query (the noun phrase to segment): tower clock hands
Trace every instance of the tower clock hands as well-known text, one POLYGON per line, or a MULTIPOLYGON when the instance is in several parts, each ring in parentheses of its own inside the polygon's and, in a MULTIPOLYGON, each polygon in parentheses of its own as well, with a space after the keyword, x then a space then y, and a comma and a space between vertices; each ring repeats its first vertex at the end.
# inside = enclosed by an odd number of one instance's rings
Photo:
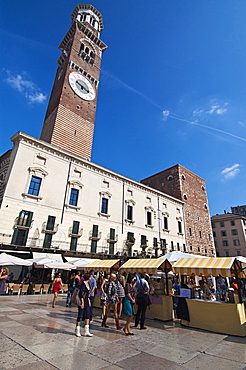
POLYGON ((95 92, 94 88, 89 80, 87 80, 84 76, 79 73, 74 71, 69 74, 69 82, 70 86, 74 92, 76 94, 82 99, 89 101, 94 100, 96 95, 95 92))
POLYGON ((82 84, 77 80, 76 82, 80 87, 81 89, 86 91, 86 93, 89 93, 89 90, 82 84))

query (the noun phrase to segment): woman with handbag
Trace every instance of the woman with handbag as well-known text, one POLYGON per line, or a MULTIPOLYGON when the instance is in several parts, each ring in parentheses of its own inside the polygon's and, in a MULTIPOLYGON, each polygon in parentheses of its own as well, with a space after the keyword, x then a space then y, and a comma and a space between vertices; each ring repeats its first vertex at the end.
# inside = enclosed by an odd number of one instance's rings
POLYGON ((131 274, 128 274, 127 280, 125 288, 125 293, 124 302, 123 300, 124 306, 123 311, 127 316, 127 321, 123 330, 126 335, 133 335, 135 334, 130 331, 130 324, 132 320, 134 317, 134 309, 133 307, 135 303, 135 292, 134 285, 135 279, 134 275, 130 273, 131 274))
POLYGON ((85 273, 84 276, 84 280, 82 281, 80 286, 79 297, 81 300, 81 305, 78 306, 78 313, 75 332, 77 337, 81 337, 80 324, 81 320, 85 320, 85 327, 84 336, 92 337, 94 335, 89 332, 89 324, 91 316, 91 305, 89 296, 90 294, 90 290, 89 281, 91 277, 91 273, 85 273))

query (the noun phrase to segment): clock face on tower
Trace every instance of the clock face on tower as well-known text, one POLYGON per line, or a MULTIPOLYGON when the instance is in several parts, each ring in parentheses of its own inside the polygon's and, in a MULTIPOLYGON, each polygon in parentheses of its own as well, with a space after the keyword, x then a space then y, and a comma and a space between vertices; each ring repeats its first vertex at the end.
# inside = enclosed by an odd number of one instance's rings
POLYGON ((92 85, 89 80, 88 80, 81 74, 77 72, 71 72, 69 76, 69 82, 71 87, 76 94, 81 98, 88 101, 93 100, 94 100, 95 96, 96 96, 95 91, 92 85))

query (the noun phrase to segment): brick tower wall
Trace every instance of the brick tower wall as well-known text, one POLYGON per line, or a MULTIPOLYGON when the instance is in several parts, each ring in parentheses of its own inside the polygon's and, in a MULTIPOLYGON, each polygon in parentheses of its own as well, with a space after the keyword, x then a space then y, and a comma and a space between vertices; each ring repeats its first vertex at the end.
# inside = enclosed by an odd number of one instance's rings
MULTIPOLYGON (((83 27, 72 25, 67 34, 69 34, 69 41, 73 43, 69 44, 69 54, 64 62, 59 65, 56 75, 46 115, 45 120, 40 138, 45 141, 70 152, 83 158, 90 160, 91 156, 94 131, 94 126, 98 89, 98 84, 100 73, 101 56, 102 52, 100 46, 96 43, 92 43, 85 33, 85 29, 83 27), (77 71, 85 75, 91 82, 97 95, 93 101, 87 101, 77 96, 70 87, 68 79, 70 72, 77 71), (93 46, 96 55, 94 65, 90 65, 79 56, 81 40, 89 43, 93 46)), ((61 47, 64 48, 64 43, 61 47)))
POLYGON ((180 165, 177 165, 170 168, 145 179, 140 182, 179 199, 184 202, 184 211, 187 252, 211 256, 215 256, 215 251, 212 232, 205 181, 201 178, 180 165))

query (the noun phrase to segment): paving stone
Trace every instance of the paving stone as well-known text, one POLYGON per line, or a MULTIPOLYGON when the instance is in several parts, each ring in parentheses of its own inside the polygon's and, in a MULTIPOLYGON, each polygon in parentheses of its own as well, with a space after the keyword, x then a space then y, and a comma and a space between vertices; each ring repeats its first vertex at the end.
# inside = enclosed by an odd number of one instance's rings
MULTIPOLYGON (((245 356, 246 338, 233 337, 181 326, 178 320, 164 323, 156 320, 146 320, 147 330, 142 331, 133 327, 134 336, 125 336, 122 330, 117 332, 112 312, 108 320, 109 328, 101 328, 101 309, 94 309, 94 315, 93 322, 90 326, 90 331, 95 335, 91 338, 85 337, 76 337, 74 332, 77 313, 76 306, 68 310, 65 306, 66 295, 60 296, 55 310, 51 307, 53 295, 33 295, 31 296, 20 296, 0 297, 0 369, 39 370, 66 369, 81 368, 90 370, 99 369, 110 370, 129 369, 140 370, 171 369, 187 369, 216 370, 225 369, 246 370, 245 356)), ((120 322, 125 325, 125 316, 120 322)))
POLYGON ((191 349, 184 348, 180 346, 174 344, 174 346, 171 341, 169 344, 160 346, 161 345, 155 345, 150 349, 141 349, 145 352, 165 359, 176 362, 181 364, 186 362, 198 355, 198 352, 194 351, 191 347, 191 349))
MULTIPOLYGON (((3 352, 11 350, 16 347, 16 343, 12 340, 6 337, 2 338, 0 338, 0 353, 3 352)), ((1 365, 1 360, 0 362, 0 367, 1 365)), ((1 358, 1 353, 0 356, 1 358)))
POLYGON ((20 312, 20 310, 9 306, 2 306, 1 308, 0 306, 0 310, 1 314, 5 313, 9 313, 9 312, 13 313, 16 312, 20 312))
POLYGON ((197 369, 202 370, 206 370, 210 369, 217 370, 223 370, 227 369, 234 370, 243 370, 245 366, 245 364, 244 364, 230 360, 225 359, 220 357, 213 356, 205 354, 200 354, 194 358, 183 365, 182 364, 182 369, 186 369, 193 370, 197 369))
POLYGON ((11 327, 24 326, 23 324, 12 320, 12 321, 1 322, 0 327, 0 331, 3 331, 4 327, 5 328, 11 327))
POLYGON ((28 346, 28 350, 32 353, 39 357, 40 359, 44 360, 48 360, 57 355, 63 356, 66 355, 73 354, 74 350, 73 346, 68 343, 65 341, 61 342, 57 340, 54 341, 50 341, 47 346, 47 344, 45 343, 39 344, 32 346, 28 346))
POLYGON ((20 345, 24 346, 26 348, 30 348, 28 347, 33 346, 39 344, 46 343, 47 346, 49 346, 49 342, 50 342, 57 339, 55 335, 51 335, 47 333, 41 333, 37 332, 37 333, 30 336, 29 335, 19 336, 16 339, 20 345))
POLYGON ((37 332, 37 331, 31 327, 27 327, 23 325, 19 324, 21 325, 16 325, 13 327, 8 327, 1 329, 2 333, 6 335, 6 336, 11 338, 12 339, 18 336, 26 335, 30 335, 38 333, 37 332))
POLYGON ((4 322, 11 321, 12 319, 5 315, 0 315, 0 324, 4 322))
POLYGON ((93 347, 90 349, 90 353, 95 355, 111 363, 115 363, 128 357, 138 354, 140 352, 128 347, 126 350, 126 347, 116 343, 113 344, 113 346, 111 342, 110 344, 102 345, 97 347, 93 347))
POLYGON ((33 363, 39 360, 36 356, 31 353, 23 348, 17 345, 16 344, 15 348, 11 348, 11 351, 9 351, 1 352, 1 356, 0 367, 2 370, 5 369, 13 369, 18 363, 18 366, 23 366, 30 363, 33 363))
POLYGON ((35 367, 35 370, 54 370, 58 368, 53 366, 52 365, 45 361, 38 361, 36 362, 27 364, 20 366, 15 367, 12 369, 17 370, 33 370, 35 367))
POLYGON ((120 370, 121 369, 122 370, 122 367, 115 365, 111 365, 101 368, 104 370, 120 370))
POLYGON ((96 348, 100 347, 98 346, 109 345, 107 344, 111 345, 111 342, 108 340, 104 338, 98 337, 95 333, 93 337, 86 337, 82 336, 80 337, 76 337, 74 334, 73 338, 68 341, 67 342, 67 343, 71 343, 72 346, 80 351, 84 351, 88 350, 93 347, 96 348))
POLYGON ((17 314, 13 316, 14 315, 7 315, 7 317, 8 317, 20 322, 20 321, 24 321, 29 320, 38 319, 38 316, 35 316, 31 314, 24 313, 20 313, 20 314, 17 315, 17 314))
POLYGON ((116 363, 119 366, 129 370, 158 370, 162 369, 175 370, 180 369, 180 367, 177 363, 161 358, 144 353, 141 353, 134 356, 125 359, 116 363))
POLYGON ((81 368, 88 370, 96 370, 101 369, 109 365, 108 364, 108 363, 98 357, 85 352, 78 353, 76 352, 73 356, 69 355, 61 356, 62 355, 55 356, 51 359, 48 362, 59 369, 64 370, 72 369, 81 368))
POLYGON ((244 363, 246 364, 246 338, 244 338, 244 344, 242 343, 236 343, 238 344, 227 342, 219 343, 217 346, 209 348, 206 352, 208 354, 219 356, 228 359, 244 363))
MULTIPOLYGON (((98 336, 108 340, 112 342, 114 342, 122 338, 124 334, 124 333, 119 331, 117 332, 112 330, 108 331, 108 329, 101 331, 97 331, 96 334, 98 336)), ((93 329, 92 332, 94 335, 93 329)))

